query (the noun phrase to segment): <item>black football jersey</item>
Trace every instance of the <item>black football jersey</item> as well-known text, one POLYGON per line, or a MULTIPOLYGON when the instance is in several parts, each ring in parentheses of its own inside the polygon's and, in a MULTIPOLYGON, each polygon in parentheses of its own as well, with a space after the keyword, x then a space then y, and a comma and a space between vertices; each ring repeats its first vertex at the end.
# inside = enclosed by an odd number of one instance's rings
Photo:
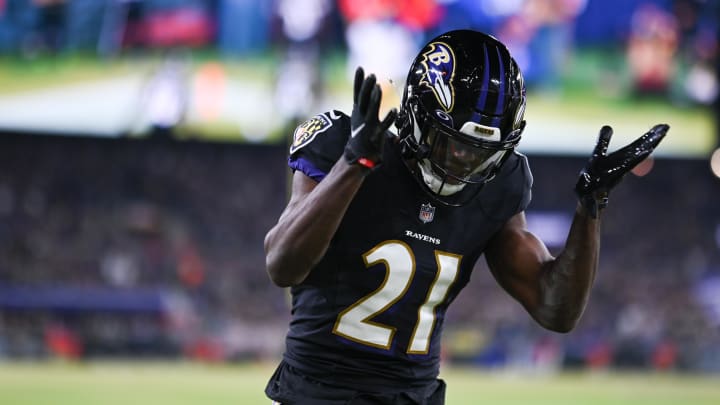
MULTIPOLYGON (((368 175, 350 205, 323 258, 302 283, 292 288, 292 318, 286 340, 285 361, 312 376, 345 385, 372 387, 423 384, 438 377, 441 333, 446 309, 469 280, 473 268, 489 240, 511 216, 525 209, 529 202, 532 179, 525 156, 515 153, 508 159, 495 179, 485 185, 477 197, 469 204, 459 207, 439 206, 422 190, 401 159, 399 145, 389 140, 384 150, 383 163, 368 175)), ((311 118, 296 129, 290 151, 289 166, 320 182, 342 154, 350 132, 350 118, 342 112, 332 111, 311 118)))

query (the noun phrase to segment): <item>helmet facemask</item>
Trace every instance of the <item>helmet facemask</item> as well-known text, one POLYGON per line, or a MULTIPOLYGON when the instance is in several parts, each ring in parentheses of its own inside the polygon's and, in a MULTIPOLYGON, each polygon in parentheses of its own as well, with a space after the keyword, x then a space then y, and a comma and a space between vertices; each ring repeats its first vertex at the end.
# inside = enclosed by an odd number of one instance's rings
POLYGON ((433 113, 429 113, 415 105, 416 99, 407 104, 409 124, 405 128, 413 132, 403 137, 406 158, 411 156, 413 161, 407 161, 409 168, 438 201, 445 205, 462 205, 477 194, 483 185, 493 179, 520 139, 524 125, 524 121, 508 135, 502 136, 499 128, 486 126, 473 122, 466 122, 459 131, 442 123, 448 116, 440 110, 434 112, 437 118, 432 117, 433 113), (465 190, 462 197, 457 194, 465 190))

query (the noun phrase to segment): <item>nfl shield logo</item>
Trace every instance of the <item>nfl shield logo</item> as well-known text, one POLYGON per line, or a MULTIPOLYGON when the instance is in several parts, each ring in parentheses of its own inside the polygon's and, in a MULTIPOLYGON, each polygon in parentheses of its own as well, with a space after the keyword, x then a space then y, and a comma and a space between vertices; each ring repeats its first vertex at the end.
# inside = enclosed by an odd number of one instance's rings
POLYGON ((428 203, 429 204, 422 204, 420 210, 419 215, 419 219, 424 223, 428 223, 434 220, 435 207, 428 203))

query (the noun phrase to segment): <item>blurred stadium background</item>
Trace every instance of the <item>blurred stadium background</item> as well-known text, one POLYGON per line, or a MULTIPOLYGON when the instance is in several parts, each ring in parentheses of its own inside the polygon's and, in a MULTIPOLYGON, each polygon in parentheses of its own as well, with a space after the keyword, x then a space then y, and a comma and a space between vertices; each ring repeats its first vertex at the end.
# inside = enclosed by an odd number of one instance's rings
POLYGON ((262 387, 283 350, 288 311, 286 292, 271 285, 264 271, 262 240, 284 206, 287 186, 286 143, 298 120, 331 108, 350 110, 352 72, 359 63, 383 79, 386 109, 398 104, 407 67, 419 46, 435 34, 452 28, 473 28, 492 33, 507 43, 523 68, 529 86, 528 125, 520 149, 529 156, 535 179, 534 198, 527 215, 532 229, 555 251, 562 246, 575 204, 572 187, 604 123, 616 128, 611 149, 642 134, 655 123, 666 122, 673 127, 654 157, 637 168, 613 194, 605 216, 600 272, 586 312, 575 332, 562 336, 542 330, 495 284, 482 262, 446 318, 444 374, 450 383, 449 403, 658 404, 720 404, 720 162, 719 141, 720 1, 707 0, 0 0, 0 404, 263 403, 262 387))

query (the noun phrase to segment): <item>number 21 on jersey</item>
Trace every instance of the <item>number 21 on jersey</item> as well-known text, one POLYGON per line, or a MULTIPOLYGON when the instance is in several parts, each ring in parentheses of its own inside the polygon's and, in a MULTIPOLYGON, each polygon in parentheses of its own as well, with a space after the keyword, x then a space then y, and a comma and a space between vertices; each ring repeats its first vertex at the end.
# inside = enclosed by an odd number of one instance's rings
MULTIPOLYGON (((382 242, 363 255, 366 267, 381 263, 385 265, 385 278, 382 284, 374 291, 359 300, 339 314, 332 333, 359 343, 386 350, 390 348, 396 331, 395 327, 374 322, 372 319, 388 309, 405 295, 414 277, 416 265, 414 254, 408 245, 400 240, 382 242)), ((446 297, 458 274, 461 256, 436 250, 435 255, 437 266, 435 278, 428 291, 425 301, 417 310, 417 320, 407 348, 407 354, 424 354, 428 352, 430 340, 436 321, 435 309, 446 297)))

